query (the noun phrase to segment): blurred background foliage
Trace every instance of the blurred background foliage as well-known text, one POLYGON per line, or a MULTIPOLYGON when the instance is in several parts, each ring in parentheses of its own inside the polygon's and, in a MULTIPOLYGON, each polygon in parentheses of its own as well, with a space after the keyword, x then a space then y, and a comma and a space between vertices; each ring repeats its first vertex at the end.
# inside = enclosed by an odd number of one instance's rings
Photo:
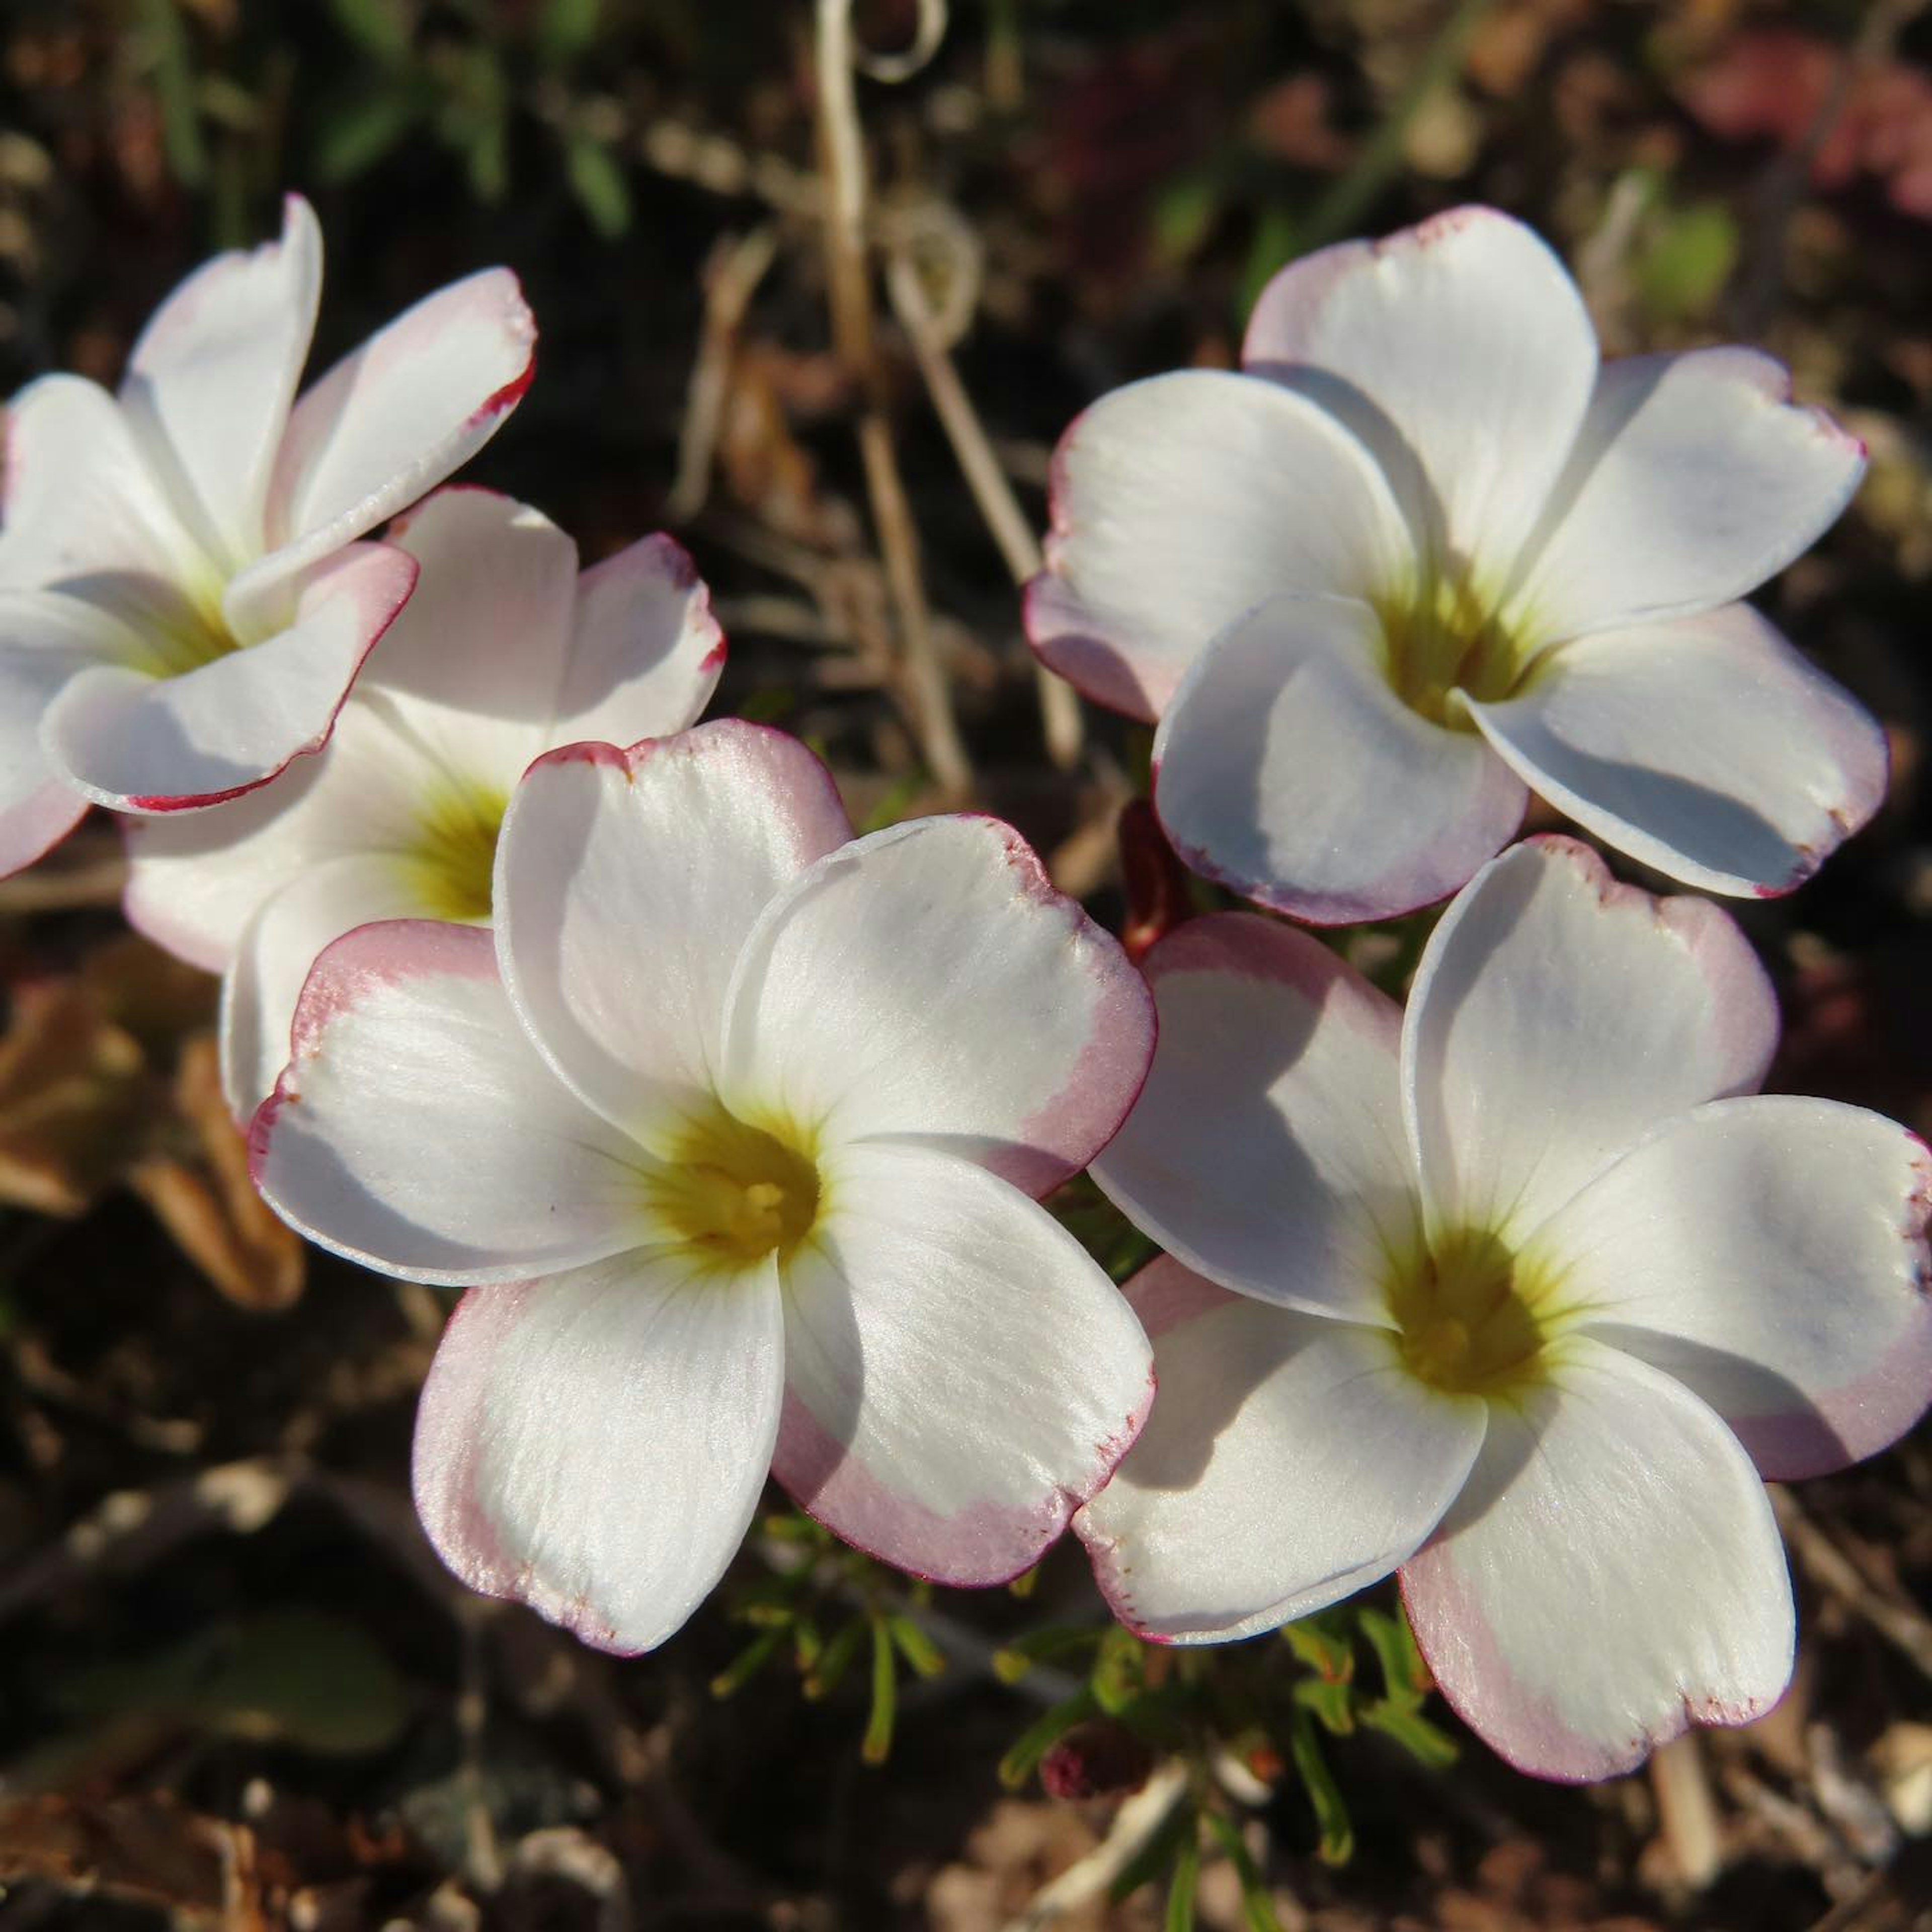
MULTIPOLYGON (((1178 870, 1146 812, 1147 733, 1043 696, 1021 640, 1016 583, 1031 567, 1054 440, 1094 394, 1162 368, 1232 362, 1254 291, 1296 254, 1480 199, 1532 220, 1571 262, 1612 353, 1744 338, 1771 349, 1868 441, 1872 473, 1841 526, 1760 601, 1886 723, 1894 778, 1885 812, 1795 899, 1739 910, 1779 984, 1787 1034, 1773 1085, 1839 1096, 1932 1130, 1932 836, 1922 766, 1932 682, 1932 15, 1915 0, 860 0, 858 102, 872 188, 856 258, 830 246, 809 0, 10 0, 0 14, 0 394, 56 367, 112 382, 145 316, 200 259, 273 233, 285 188, 315 200, 328 248, 315 368, 422 294, 490 261, 520 272, 542 328, 536 384, 470 476, 539 504, 597 558, 650 528, 672 528, 714 586, 733 652, 717 708, 784 724, 827 755, 862 825, 966 798, 1013 818, 1071 890, 1137 946, 1214 897, 1178 870)), ((720 1598, 656 1658, 611 1660, 449 1582, 416 1532, 406 1491, 410 1418, 446 1300, 301 1252, 254 1201, 209 1070, 212 985, 124 935, 113 830, 93 824, 0 899, 0 1929, 17 1928, 1516 1928, 1694 1926, 1872 1932, 1932 1924, 1932 1459, 1922 1434, 1873 1464, 1781 1498, 1806 1631, 1796 1688, 1750 1730, 1684 1740, 1643 1774, 1583 1792, 1532 1784, 1466 1743, 1420 1673, 1393 1593, 1225 1653, 1160 1653, 1107 1629, 1077 1552, 1062 1550, 1012 1592, 938 1593, 838 1549, 778 1497, 720 1598)), ((1147 1252, 1090 1185, 1054 1205, 1118 1276, 1147 1252)), ((1357 962, 1399 992, 1426 916, 1348 935, 1357 962)))

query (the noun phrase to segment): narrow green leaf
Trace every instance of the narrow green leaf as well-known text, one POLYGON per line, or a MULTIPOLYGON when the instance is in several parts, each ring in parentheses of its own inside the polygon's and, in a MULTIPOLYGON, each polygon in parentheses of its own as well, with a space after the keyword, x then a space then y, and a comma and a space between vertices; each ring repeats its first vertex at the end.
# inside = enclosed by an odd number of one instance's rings
POLYGON ((886 1618, 886 1627, 898 1650, 917 1676, 929 1679, 943 1674, 946 1668, 946 1658, 928 1633, 912 1618, 902 1613, 892 1613, 886 1618))
POLYGON ((803 1692, 807 1699, 816 1702, 830 1695, 850 1666, 868 1628, 868 1618, 859 1616, 841 1628, 826 1644, 816 1666, 806 1679, 803 1692))
POLYGON ((1146 1687, 1144 1651, 1140 1640, 1118 1624, 1105 1632, 1090 1680, 1100 1708, 1110 1716, 1120 1717, 1134 1704, 1146 1687))
POLYGON ((871 1622, 872 1642, 872 1696, 870 1713, 861 1745, 861 1760, 870 1766, 884 1764, 890 1753, 895 1722, 896 1695, 896 1669, 892 1637, 885 1618, 874 1617, 871 1622))
POLYGON ((599 0, 548 0, 539 28, 539 44, 544 54, 554 62, 562 62, 586 50, 596 36, 600 12, 599 0))
POLYGON ((1244 1916, 1249 1932, 1282 1932, 1262 1875, 1233 1821, 1219 1812, 1208 1811, 1204 1814, 1204 1821, 1235 1871, 1241 1891, 1244 1916))
POLYGON ((1382 1672, 1388 1700, 1393 1704, 1414 1708, 1419 1705, 1430 1687, 1430 1678, 1405 1617, 1393 1617, 1372 1606, 1364 1606, 1356 1613, 1360 1629, 1376 1654, 1382 1672))
POLYGON ((1294 1684, 1292 1694, 1296 1706, 1312 1712, 1325 1730, 1335 1736, 1347 1736, 1354 1730, 1354 1706, 1348 1684, 1320 1678, 1304 1678, 1294 1684))
POLYGON ((1200 1846, 1197 1833, 1190 1833, 1180 1845, 1169 1883, 1164 1922, 1165 1932, 1193 1932, 1196 1920, 1196 1906, 1201 1865, 1200 1846))
POLYGON ((712 1697, 721 1700, 729 1698, 742 1688, 772 1656, 785 1634, 782 1628, 774 1628, 763 1630, 726 1668, 712 1679, 710 1688, 712 1697))
POLYGON ((316 176, 325 182, 339 182, 352 179, 374 165, 398 145, 422 116, 424 103, 416 88, 380 88, 359 97, 343 100, 325 116, 314 153, 316 176))
POLYGON ((208 154, 202 130, 190 43, 175 0, 143 0, 140 16, 148 40, 157 100, 161 114, 164 151, 176 178, 185 187, 200 188, 208 176, 208 154))
POLYGON ((407 61, 412 51, 415 26, 414 9, 404 0, 330 0, 330 10, 341 31, 367 54, 383 64, 399 64, 407 61))
POLYGON ((1354 1652, 1346 1628, 1333 1612, 1323 1612, 1281 1627, 1280 1634, 1298 1658, 1326 1680, 1344 1683, 1352 1678, 1354 1669, 1354 1652))
POLYGON ((1456 1762, 1460 1753, 1456 1741, 1412 1708, 1384 1700, 1362 1708, 1358 1714, 1363 1724, 1394 1739, 1424 1765, 1431 1768, 1445 1768, 1456 1762))
POLYGON ((609 148, 591 136, 576 134, 568 139, 566 156, 567 173, 574 194, 593 226, 604 239, 615 239, 628 230, 632 218, 632 201, 629 188, 622 170, 609 148))
POLYGON ((1010 1684, 1018 1682, 1034 1663, 1046 1662, 1098 1644, 1106 1634, 1104 1630, 1090 1627, 1049 1625, 1018 1636, 994 1653, 992 1660, 994 1672, 1001 1682, 1010 1684))
POLYGON ((1324 1862, 1338 1866, 1346 1863, 1353 1852, 1352 1826, 1345 1802, 1323 1756, 1312 1720, 1304 1708, 1297 1708, 1292 1715, 1290 1734, 1291 1756, 1314 1810, 1319 1835, 1318 1852, 1324 1862))

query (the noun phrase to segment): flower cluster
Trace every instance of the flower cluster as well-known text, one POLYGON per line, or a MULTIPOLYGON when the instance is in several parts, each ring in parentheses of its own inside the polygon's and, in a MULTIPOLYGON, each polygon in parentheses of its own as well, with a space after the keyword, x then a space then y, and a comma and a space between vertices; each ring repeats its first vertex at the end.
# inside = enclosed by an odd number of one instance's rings
POLYGON ((1101 703, 1156 724, 1155 810, 1190 865, 1275 912, 1328 925, 1448 904, 1400 1006, 1306 931, 1256 911, 1218 910, 1174 927, 1136 968, 998 820, 937 816, 855 838, 830 774, 796 740, 733 718, 700 724, 724 655, 704 585, 674 542, 650 536, 592 568, 537 510, 442 480, 490 434, 529 380, 532 325, 504 271, 432 295, 296 399, 320 284, 315 220, 292 198, 280 242, 203 268, 142 334, 119 395, 52 376, 11 406, 0 558, 0 868, 32 862, 96 802, 125 815, 131 922, 223 980, 223 1076, 265 1197, 313 1240, 381 1271, 461 1289, 418 1410, 413 1484, 424 1529, 456 1574, 620 1652, 663 1642, 716 1585, 772 1477, 839 1538, 920 1576, 966 1586, 1012 1578, 1072 1526, 1118 1619, 1150 1640, 1210 1642, 1268 1631, 1394 1573, 1430 1671, 1468 1724, 1513 1762, 1556 1778, 1609 1775, 1691 1723, 1739 1723, 1777 1700, 1792 1669, 1792 1599, 1762 1481, 1838 1468, 1895 1440, 1932 1400, 1926 1150, 1893 1123, 1838 1103, 1760 1094, 1778 1025, 1766 977, 1727 914, 1617 884, 1591 848, 1553 836, 1510 846, 1532 788, 1611 846, 1689 884, 1731 894, 1790 890, 1877 808, 1886 774, 1879 728, 1740 600, 1815 538, 1856 487, 1863 453, 1758 356, 1729 348, 1602 364, 1575 286, 1527 230, 1482 209, 1295 263, 1262 295, 1239 374, 1189 371, 1098 401, 1061 446, 1048 564, 1026 599, 1041 656, 1101 703), (1120 1290, 1042 1202, 1082 1169, 1165 1252, 1120 1290))

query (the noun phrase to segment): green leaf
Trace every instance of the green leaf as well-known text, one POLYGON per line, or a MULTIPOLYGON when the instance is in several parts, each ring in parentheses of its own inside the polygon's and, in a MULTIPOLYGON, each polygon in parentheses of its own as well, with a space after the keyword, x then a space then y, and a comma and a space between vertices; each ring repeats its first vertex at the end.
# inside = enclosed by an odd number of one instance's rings
POLYGON ((1216 1811, 1204 1813, 1204 1821, 1236 1873, 1243 1899, 1244 1912, 1249 1932, 1281 1932, 1280 1926, 1261 1874, 1233 1821, 1216 1811))
POLYGON ((1345 1864, 1353 1853, 1352 1826, 1345 1802, 1323 1756, 1312 1718, 1304 1708, 1296 1708, 1292 1716, 1289 1738, 1292 1760, 1308 1795, 1316 1818, 1319 1835, 1318 1852, 1323 1862, 1332 1865, 1345 1864))
POLYGON ((1324 1611, 1281 1627, 1280 1634, 1298 1658, 1328 1681, 1345 1683, 1352 1679, 1354 1669, 1354 1652, 1345 1624, 1336 1612, 1324 1611))
POLYGON ((1414 1708, 1420 1704, 1431 1682, 1406 1617, 1390 1616, 1372 1606, 1363 1606, 1357 1613, 1358 1624, 1376 1654, 1383 1676, 1388 1697, 1391 1703, 1414 1708))
POLYGON ((862 1616, 854 1618, 830 1640, 804 1683, 804 1694, 808 1700, 818 1701, 830 1695, 850 1666, 869 1628, 869 1619, 862 1616))
POLYGON ((1412 1708, 1383 1700, 1362 1708, 1358 1713, 1362 1724, 1390 1737, 1427 1768, 1440 1769, 1454 1764, 1460 1754, 1456 1740, 1412 1708))
POLYGON ((1145 1688, 1144 1652, 1140 1640, 1118 1625, 1109 1628, 1103 1636, 1090 1680, 1100 1709, 1110 1716, 1120 1717, 1136 1702, 1145 1688))
POLYGON ((1201 1861, 1198 1833, 1190 1832, 1180 1846, 1170 1880, 1164 1919, 1165 1932, 1193 1932, 1201 1861))
POLYGON ((710 1688, 712 1697, 721 1700, 729 1698, 742 1689, 772 1656, 786 1633, 780 1627, 765 1629, 722 1671, 712 1678, 710 1688))
POLYGON ((997 1772, 1001 1784, 1008 1790, 1017 1790, 1025 1784, 1051 1748, 1076 1725, 1095 1715, 1098 1706, 1090 1688, 1084 1689, 1051 1708, 1020 1735, 1002 1758, 997 1772))
POLYGON ((318 178, 327 182, 344 182, 364 172, 394 148, 423 115, 424 104, 420 91, 412 86, 380 88, 358 98, 344 99, 325 116, 314 148, 314 165, 318 178))
POLYGON ((1312 1712, 1328 1732, 1334 1736, 1347 1736, 1354 1730, 1354 1711, 1350 1684, 1323 1678, 1304 1678, 1294 1684, 1292 1694, 1296 1706, 1312 1712))
POLYGON ((898 1651, 917 1676, 931 1679, 944 1673, 946 1668, 946 1658, 928 1633, 912 1618, 900 1612, 887 1616, 886 1625, 898 1651))
POLYGON ((1178 264, 1190 258, 1204 242, 1222 204, 1221 184, 1211 174, 1198 173, 1176 180, 1161 194, 1154 208, 1153 231, 1156 253, 1167 263, 1178 264))
POLYGON ((192 1694, 192 1711, 212 1728, 252 1737, 269 1737, 316 1753, 352 1754, 382 1750, 398 1736, 406 1716, 406 1694, 403 1681, 387 1656, 360 1627, 316 1610, 294 1608, 262 1612, 248 1621, 215 1654, 192 1694))
POLYGON ((572 190, 592 225, 604 239, 614 239, 626 232, 632 219, 632 197, 624 172, 608 148, 591 136, 574 134, 568 138, 566 154, 566 169, 572 190))
POLYGON ((493 206, 502 200, 508 184, 507 122, 500 114, 483 122, 473 136, 466 154, 467 171, 472 193, 485 206, 493 206))
POLYGON ((599 19, 599 0, 548 0, 538 29, 538 43, 545 56, 556 63, 566 61, 584 52, 596 38, 599 19))
POLYGON ((414 9, 406 0, 330 0, 330 10, 341 31, 367 54, 383 65, 398 65, 407 61, 412 50, 415 25, 414 9))
POLYGON ((161 116, 164 150, 176 178, 185 187, 200 188, 208 176, 208 153, 202 132, 190 44, 175 0, 143 0, 140 16, 147 38, 157 99, 161 116))
POLYGON ((1699 319, 1712 313, 1735 270, 1742 248, 1736 220, 1723 204, 1714 201, 1696 203, 1663 215, 1660 228, 1635 265, 1635 277, 1639 296, 1649 314, 1660 320, 1699 319))
POLYGON ((893 1641, 886 1618, 872 1618, 872 1658, 871 1708, 861 1746, 861 1760, 869 1766, 883 1765, 890 1756, 895 1723, 896 1696, 896 1670, 893 1641))
POLYGON ((994 1674, 1000 1682, 1010 1684, 1018 1682, 1034 1663, 1047 1661, 1099 1644, 1106 1634, 1102 1629, 1084 1626, 1049 1625, 1016 1637, 994 1653, 992 1662, 994 1674))

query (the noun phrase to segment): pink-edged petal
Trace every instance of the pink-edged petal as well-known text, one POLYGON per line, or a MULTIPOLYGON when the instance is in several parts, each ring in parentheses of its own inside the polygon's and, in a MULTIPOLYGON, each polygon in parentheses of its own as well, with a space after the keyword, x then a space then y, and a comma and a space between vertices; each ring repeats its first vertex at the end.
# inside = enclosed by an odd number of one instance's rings
POLYGON ((1280 599, 1238 620, 1196 661, 1156 736, 1156 808, 1173 844, 1189 866, 1266 905, 1318 924, 1344 923, 1396 916, 1448 896, 1514 836, 1527 802, 1523 784, 1474 732, 1448 730, 1426 721, 1397 699, 1379 668, 1380 623, 1366 605, 1340 598, 1280 599))
POLYGON ((1605 842, 1690 886, 1728 894, 1772 893, 1793 889, 1876 812, 1885 794, 1888 758, 1883 730, 1846 692, 1810 665, 1749 606, 1736 603, 1702 615, 1591 636, 1561 647, 1543 662, 1526 695, 1506 702, 1468 706, 1485 737, 1526 783, 1605 842))
MULTIPOLYGON (((343 858, 386 854, 403 862, 419 838, 425 800, 447 775, 382 703, 371 698, 366 672, 320 752, 296 760, 268 785, 202 810, 120 820, 130 867, 123 910, 135 928, 176 956, 218 974, 227 968, 252 917, 266 900, 315 868, 343 858)), ((417 904, 410 913, 435 916, 435 907, 417 904)))
POLYGON ((737 1276, 697 1274, 679 1258, 634 1252, 546 1279, 472 1290, 446 1328, 423 1391, 416 1426, 412 1482, 419 1517, 442 1560, 472 1589, 524 1603, 595 1647, 627 1654, 652 1648, 680 1628, 722 1576, 748 1528, 769 1472, 783 1390, 783 1318, 772 1263, 737 1276))
POLYGON ((1096 401, 1067 430, 1055 455, 1046 571, 1028 586, 1025 617, 1029 640, 1047 664, 1098 702, 1150 721, 1162 712, 1188 668, 1214 637, 1256 603, 1276 593, 1370 595, 1413 570, 1411 536, 1373 461, 1350 434, 1322 411, 1275 385, 1229 373, 1196 370, 1135 382, 1096 401))
POLYGON ((584 572, 578 582, 568 657, 555 706, 551 742, 594 740, 628 744, 644 736, 668 736, 694 724, 714 692, 727 654, 723 634, 712 613, 710 593, 688 554, 672 538, 659 533, 641 539, 584 572))
POLYGON ((1792 404, 1789 372, 1773 358, 1742 347, 1622 358, 1604 365, 1574 449, 1526 551, 1511 606, 1516 621, 1544 639, 1562 639, 1719 605, 1742 597, 1787 566, 1837 519, 1856 489, 1866 464, 1863 446, 1820 410, 1792 404))
POLYGON ((1433 1539, 1401 1572, 1408 1616, 1430 1671, 1454 1708, 1487 1743, 1517 1768, 1545 1778, 1581 1782, 1626 1772, 1690 1724, 1742 1724, 1768 1710, 1789 1684, 1794 1648, 1794 1608, 1778 1533, 1759 1475, 1737 1439, 1710 1409, 1677 1382, 1632 1358, 1577 1336, 1568 1340, 1551 1381, 1492 1408, 1486 1440, 1469 1482, 1433 1539))
POLYGON ((500 268, 482 271, 424 298, 336 365, 297 401, 274 465, 266 517, 272 551, 231 585, 227 602, 232 618, 258 608, 292 577, 415 501, 455 470, 488 441, 520 398, 533 373, 536 327, 514 274, 500 268))
POLYGON ((1074 1520, 1115 1616, 1142 1636, 1166 1642, 1210 1642, 1250 1636, 1321 1609, 1390 1573, 1426 1540, 1460 1490, 1484 1440, 1486 1407, 1480 1400, 1434 1394, 1406 1373, 1386 1334, 1229 1294, 1163 1256, 1129 1284, 1128 1298, 1153 1341, 1159 1395, 1149 1422, 1111 1482, 1074 1520))
POLYGON ((1618 884, 1594 852, 1573 840, 1545 836, 1516 846, 1479 874, 1437 924, 1418 969, 1405 1015, 1402 1059, 1408 1126, 1432 1235, 1477 1226, 1513 1240, 1528 1234, 1652 1126, 1706 1100, 1754 1090, 1762 1079, 1778 1039, 1776 1004, 1764 970, 1735 921, 1706 900, 1657 897, 1618 884))
POLYGON ((1158 943, 1144 961, 1158 1014, 1158 1039, 1147 1084, 1121 1131, 1092 1162, 1094 1180, 1136 1224, 1198 1271, 1262 1299, 1354 1322, 1387 1324, 1383 1298, 1388 1256, 1412 1247, 1418 1233, 1397 1079, 1401 1010, 1311 936, 1250 914, 1231 913, 1191 920, 1158 943))
POLYGON ((324 744, 364 660, 408 598, 417 578, 415 560, 385 544, 353 545, 312 572, 301 592, 292 626, 265 642, 232 651, 181 676, 156 678, 121 666, 95 666, 70 680, 48 710, 43 734, 48 754, 73 784, 94 800, 121 811, 166 812, 195 808, 227 800, 268 782, 296 758, 324 744))
POLYGON ((1051 884, 1034 854, 1011 827, 990 818, 959 814, 887 828, 828 855, 773 903, 745 944, 729 997, 720 1094, 747 1118, 773 1109, 832 1142, 884 1139, 947 1148, 1037 1196, 1077 1172, 1114 1132, 1140 1088, 1154 1044, 1152 1001, 1118 943, 1051 884))
POLYGON ((639 1154, 560 1084, 524 1034, 500 980, 488 932, 430 922, 400 921, 362 928, 334 944, 316 961, 296 1010, 290 1064, 250 1128, 251 1167, 260 1189, 284 1220, 322 1245, 385 1272, 434 1282, 507 1282, 607 1257, 634 1246, 647 1230, 639 1154))
POLYGON ((530 1030, 560 1074, 590 1105, 627 1132, 650 1136, 674 1109, 711 1090, 721 1064, 726 995, 739 953, 765 906, 816 860, 844 842, 850 830, 833 782, 820 761, 795 739, 765 728, 727 719, 622 751, 596 743, 568 748, 538 759, 514 794, 498 842, 493 904, 507 983, 530 1030))
POLYGON ((452 772, 486 777, 507 792, 538 753, 561 742, 546 730, 568 654, 578 580, 576 544, 540 512, 496 493, 466 485, 439 489, 392 527, 388 539, 418 560, 420 586, 368 667, 368 689, 381 693, 423 748, 452 772))
POLYGON ((207 550, 232 570, 253 561, 263 549, 265 508, 269 480, 313 331, 322 278, 322 242, 313 211, 299 195, 285 197, 281 238, 248 252, 230 251, 208 262, 176 289, 146 325, 132 352, 119 394, 158 473, 170 482, 173 500, 190 515, 207 550))
POLYGON ((1252 314, 1242 354, 1244 367, 1310 396, 1346 423, 1380 458, 1426 548, 1502 589, 1584 421, 1598 363, 1594 334, 1576 289, 1560 260, 1531 230, 1491 208, 1465 206, 1377 242, 1341 243, 1291 264, 1267 286, 1252 314))
POLYGON ((4 520, 0 520, 0 589, 57 589, 116 608, 132 594, 206 575, 213 582, 213 568, 200 554, 127 416, 110 394, 85 378, 59 374, 41 378, 22 391, 6 407, 4 520))
POLYGON ((1028 1569, 1109 1475, 1143 1423, 1154 1394, 1148 1342, 1121 1295, 1079 1245, 1042 1207, 974 1164, 928 1149, 878 1145, 843 1148, 821 1161, 825 1202, 812 1237, 784 1265, 787 1397, 773 1472, 802 1505, 845 1540, 916 1574, 963 1586, 997 1583, 1028 1569))
POLYGON ((1932 1300, 1927 1294, 1926 1220, 1932 1157, 1916 1137, 1878 1114, 1832 1102, 1793 1096, 1755 1096, 1708 1104, 1664 1125, 1597 1178, 1531 1238, 1530 1248, 1586 1334, 1640 1357, 1684 1382, 1725 1418, 1767 1476, 1784 1480, 1838 1469, 1886 1446, 1913 1424, 1932 1400, 1932 1300))
POLYGON ((431 916, 409 869, 388 854, 372 853, 340 856, 308 865, 288 875, 286 884, 262 902, 247 924, 224 976, 218 1036, 224 1091, 237 1118, 246 1120, 269 1094, 290 1056, 292 1030, 299 998, 312 967, 328 945, 356 928, 378 921, 431 916))

